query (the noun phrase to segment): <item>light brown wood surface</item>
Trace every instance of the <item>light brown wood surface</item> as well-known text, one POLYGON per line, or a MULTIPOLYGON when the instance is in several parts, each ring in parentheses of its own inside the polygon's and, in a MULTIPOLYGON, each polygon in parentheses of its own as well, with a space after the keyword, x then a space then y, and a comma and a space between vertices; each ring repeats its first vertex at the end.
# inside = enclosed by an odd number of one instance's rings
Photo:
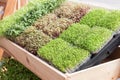
POLYGON ((20 0, 20 6, 22 7, 28 3, 28 0, 20 0))
POLYGON ((101 64, 97 66, 93 67, 83 70, 70 74, 65 74, 56 69, 45 62, 39 58, 33 55, 20 47, 12 42, 4 38, 0 39, 0 46, 3 48, 17 60, 29 69, 39 77, 43 79, 44 80, 116 80, 118 77, 120 73, 120 59, 116 59, 116 60, 101 64))
POLYGON ((69 78, 68 80, 115 80, 117 79, 120 73, 120 59, 117 59, 117 60, 102 64, 98 66, 93 67, 82 71, 78 72, 68 75, 68 79, 69 78))
POLYGON ((8 40, 4 38, 0 39, 0 46, 4 48, 4 49, 8 51, 8 53, 10 53, 14 58, 20 62, 29 69, 42 79, 45 80, 65 80, 66 78, 66 76, 61 72, 51 66, 42 60, 36 57, 30 53, 20 47, 8 40))
POLYGON ((0 48, 0 60, 1 60, 3 56, 3 52, 4 52, 2 48, 0 48))
MULTIPOLYGON (((113 54, 109 57, 107 61, 111 60, 115 60, 110 62, 109 62, 90 68, 80 71, 70 74, 65 74, 56 69, 45 62, 37 57, 28 52, 12 42, 4 38, 0 38, 0 47, 4 48, 5 51, 2 51, 4 50, 0 48, 0 59, 3 55, 3 52, 5 52, 10 55, 11 55, 17 60, 25 66, 39 77, 43 79, 44 80, 116 80, 119 76, 120 78, 120 59, 117 58, 120 58, 120 48, 116 49, 113 54)), ((13 13, 17 9, 19 9, 29 1, 27 0, 12 0, 14 1, 8 0, 7 5, 5 9, 5 12, 4 17, 9 15, 13 13), (11 7, 13 8, 10 8, 11 7)), ((6 0, 0 0, 3 2, 6 0)))
POLYGON ((15 12, 17 3, 17 0, 14 0, 10 1, 12 0, 7 0, 7 1, 4 13, 3 18, 9 15, 10 15, 15 12))
POLYGON ((6 3, 8 1, 6 0, 0 0, 0 2, 6 3))

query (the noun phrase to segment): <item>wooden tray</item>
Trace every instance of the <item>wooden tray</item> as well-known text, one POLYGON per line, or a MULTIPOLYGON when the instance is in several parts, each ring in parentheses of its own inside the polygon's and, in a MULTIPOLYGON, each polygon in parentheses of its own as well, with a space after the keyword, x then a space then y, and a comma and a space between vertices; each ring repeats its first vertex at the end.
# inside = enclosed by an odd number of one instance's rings
MULTIPOLYGON (((44 80, 115 80, 119 77, 120 77, 120 49, 118 48, 114 53, 111 59, 111 57, 110 57, 105 61, 109 61, 111 62, 104 63, 97 66, 93 67, 87 69, 72 73, 71 74, 67 73, 65 74, 61 72, 55 68, 51 66, 45 62, 41 59, 33 55, 16 44, 5 38, 0 38, 0 47, 2 47, 4 49, 4 52, 12 56, 21 63, 34 73, 39 77, 44 80), (114 59, 116 60, 111 61, 109 60, 114 59), (117 56, 118 59, 116 59, 116 56, 117 56), (114 55, 115 53, 116 55, 114 55)), ((26 2, 24 2, 22 4, 22 1, 25 1, 23 0, 15 0, 21 2, 21 4, 17 3, 17 7, 13 5, 15 7, 12 9, 14 12, 14 9, 19 9, 21 5, 22 6, 26 4, 26 2)), ((1 48, 0 51, 1 53, 0 56, 2 56, 3 51, 1 48)), ((6 0, 2 0, 0 1, 4 1, 6 0)), ((8 15, 10 14, 7 14, 4 16, 8 15)))
MULTIPOLYGON (((0 47, 2 47, 5 51, 6 52, 12 56, 21 63, 34 73, 39 77, 44 80, 82 80, 80 79, 85 80, 116 80, 120 75, 120 59, 118 59, 105 63, 101 64, 97 66, 93 67, 87 69, 72 73, 71 74, 67 73, 65 74, 56 69, 45 62, 41 59, 33 55, 19 46, 5 38, 1 38, 0 41, 0 47)), ((120 48, 119 51, 118 53, 120 53, 120 48)))

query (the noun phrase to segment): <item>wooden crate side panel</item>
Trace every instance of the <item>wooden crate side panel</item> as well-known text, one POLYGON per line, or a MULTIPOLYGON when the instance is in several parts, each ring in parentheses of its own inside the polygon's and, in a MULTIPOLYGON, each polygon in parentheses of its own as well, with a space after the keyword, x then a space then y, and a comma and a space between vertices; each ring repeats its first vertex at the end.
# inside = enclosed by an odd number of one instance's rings
POLYGON ((17 0, 14 0, 10 1, 12 0, 7 0, 7 1, 4 13, 3 18, 13 13, 14 11, 15 13, 17 2, 17 0))
POLYGON ((6 0, 0 0, 0 2, 2 2, 6 3, 8 1, 6 0))
POLYGON ((118 78, 120 71, 120 59, 117 59, 117 60, 102 64, 91 68, 89 68, 85 70, 80 71, 72 74, 68 75, 69 80, 116 80, 118 78))
POLYGON ((14 58, 20 62, 34 73, 39 77, 43 79, 44 80, 65 80, 66 78, 66 76, 64 74, 52 67, 42 60, 36 57, 30 53, 18 46, 10 41, 6 39, 0 39, 0 46, 7 50, 14 58))
POLYGON ((2 48, 0 48, 0 60, 1 60, 3 56, 3 52, 4 52, 2 48))
POLYGON ((22 7, 28 3, 28 0, 20 0, 20 6, 22 7))

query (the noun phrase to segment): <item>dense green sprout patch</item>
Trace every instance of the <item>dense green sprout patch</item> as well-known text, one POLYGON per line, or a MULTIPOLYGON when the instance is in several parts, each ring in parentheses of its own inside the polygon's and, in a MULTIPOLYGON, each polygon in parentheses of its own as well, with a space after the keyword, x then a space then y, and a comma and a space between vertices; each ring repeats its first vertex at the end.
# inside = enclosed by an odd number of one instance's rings
POLYGON ((36 54, 36 51, 39 50, 37 49, 41 47, 47 43, 51 40, 51 38, 43 33, 42 31, 38 30, 34 27, 29 27, 29 28, 25 30, 22 34, 19 34, 21 35, 15 38, 15 42, 27 50, 34 54, 36 54))
POLYGON ((75 44, 85 49, 91 51, 89 52, 93 52, 97 50, 98 50, 104 46, 102 45, 106 45, 104 44, 109 41, 112 35, 112 31, 111 31, 108 29, 107 29, 100 27, 96 27, 92 28, 89 32, 84 35, 84 37, 80 37, 77 39, 76 40, 75 44))
POLYGON ((25 28, 33 24, 36 20, 37 19, 45 14, 49 13, 50 12, 63 2, 65 0, 33 0, 29 3, 28 4, 28 5, 19 10, 14 14, 12 16, 8 17, 2 21, 1 21, 0 25, 2 28, 0 32, 0 36, 1 34, 2 36, 7 29, 6 36, 8 36, 8 38, 11 37, 15 37, 19 35, 25 30, 23 29, 27 29, 25 28))
POLYGON ((13 25, 19 22, 19 20, 20 22, 22 18, 31 11, 35 10, 34 9, 37 5, 37 4, 41 5, 45 0, 38 0, 34 1, 31 1, 27 4, 29 5, 24 6, 24 7, 17 11, 12 15, 7 17, 0 21, 0 28, 1 28, 0 32, 0 36, 4 35, 4 33, 6 30, 7 29, 13 25))
POLYGON ((11 59, 4 59, 4 63, 2 67, 0 67, 0 80, 41 80, 39 78, 26 68, 21 64, 15 60, 11 59))
POLYGON ((52 63, 55 67, 64 72, 73 68, 80 63, 89 56, 89 52, 83 49, 78 48, 73 46, 67 42, 59 38, 54 40, 53 40, 50 42, 45 46, 44 46, 38 50, 38 55, 45 59, 46 60, 50 62, 48 63, 52 63))
POLYGON ((54 22, 50 23, 49 25, 44 28, 43 27, 43 32, 50 36, 50 37, 55 38, 59 36, 60 34, 61 33, 65 30, 73 23, 72 20, 65 18, 60 18, 58 19, 54 22))
POLYGON ((98 24, 95 24, 101 27, 104 27, 109 29, 115 31, 119 29, 120 29, 120 11, 116 10, 117 11, 112 11, 109 13, 105 15, 99 20, 97 21, 100 21, 96 23, 98 24))
POLYGON ((99 22, 100 19, 102 19, 102 17, 108 13, 109 13, 109 11, 104 9, 93 9, 81 19, 80 24, 85 24, 91 27, 92 27, 96 26, 97 22, 99 22))
POLYGON ((74 44, 76 39, 81 36, 84 37, 86 36, 82 36, 91 29, 90 28, 90 27, 86 25, 81 25, 78 23, 71 25, 68 29, 61 34, 60 37, 66 41, 67 41, 74 44))
POLYGON ((89 7, 82 4, 72 2, 68 1, 70 2, 67 2, 63 4, 61 5, 63 6, 61 6, 57 9, 53 12, 59 17, 62 18, 67 18, 73 20, 73 22, 79 22, 82 17, 87 13, 90 8, 89 7))

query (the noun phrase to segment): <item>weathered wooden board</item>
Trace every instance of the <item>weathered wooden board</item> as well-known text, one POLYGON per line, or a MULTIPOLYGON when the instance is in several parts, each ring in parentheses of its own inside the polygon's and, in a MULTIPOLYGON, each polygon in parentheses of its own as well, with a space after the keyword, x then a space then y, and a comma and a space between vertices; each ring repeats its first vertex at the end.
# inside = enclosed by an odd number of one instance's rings
MULTIPOLYGON (((37 57, 33 55, 27 51, 20 47, 14 43, 4 38, 0 38, 0 45, 3 49, 2 49, 0 48, 0 53, 1 51, 0 56, 4 55, 3 54, 3 50, 4 48, 5 52, 6 52, 10 55, 11 55, 17 60, 25 66, 39 77, 43 79, 44 80, 116 80, 119 76, 120 78, 120 59, 118 59, 115 58, 120 58, 120 48, 117 49, 113 54, 114 55, 111 55, 107 61, 110 60, 111 60, 115 59, 117 60, 112 61, 105 63, 104 63, 100 65, 83 70, 73 73, 69 74, 70 73, 65 74, 56 69, 37 57)), ((13 0, 11 3, 11 0, 7 0, 10 1, 7 4, 6 9, 5 7, 6 11, 5 10, 6 14, 4 14, 4 17, 11 14, 17 9, 18 9, 24 5, 29 1, 27 0, 13 0), (9 8, 9 7, 14 7, 10 9, 9 8)), ((5 0, 0 0, 1 1, 7 1, 5 0)))
POLYGON ((116 80, 118 77, 120 73, 120 59, 116 59, 116 60, 110 62, 104 63, 100 65, 93 67, 83 70, 70 74, 65 74, 56 69, 45 62, 41 59, 33 55, 25 50, 14 43, 4 38, 1 38, 0 41, 0 46, 3 48, 11 55, 17 60, 20 62, 34 73, 39 77, 43 79, 44 80, 116 80))
POLYGON ((10 1, 12 0, 7 0, 7 1, 4 13, 3 18, 13 13, 14 11, 15 13, 17 2, 17 0, 14 0, 10 1))
POLYGON ((1 60, 3 56, 3 52, 4 52, 2 48, 0 48, 0 60, 1 60))
POLYGON ((3 48, 9 53, 17 60, 20 62, 29 69, 33 72, 38 76, 44 80, 65 80, 66 78, 66 76, 61 72, 49 65, 47 63, 40 59, 36 57, 30 53, 18 46, 12 42, 4 38, 3 38, 1 39, 0 40, 0 46, 3 48))
POLYGON ((120 73, 120 59, 119 59, 106 63, 102 64, 98 66, 92 67, 82 71, 76 72, 72 74, 67 75, 70 77, 68 77, 69 79, 67 80, 116 80, 118 77, 120 73))

